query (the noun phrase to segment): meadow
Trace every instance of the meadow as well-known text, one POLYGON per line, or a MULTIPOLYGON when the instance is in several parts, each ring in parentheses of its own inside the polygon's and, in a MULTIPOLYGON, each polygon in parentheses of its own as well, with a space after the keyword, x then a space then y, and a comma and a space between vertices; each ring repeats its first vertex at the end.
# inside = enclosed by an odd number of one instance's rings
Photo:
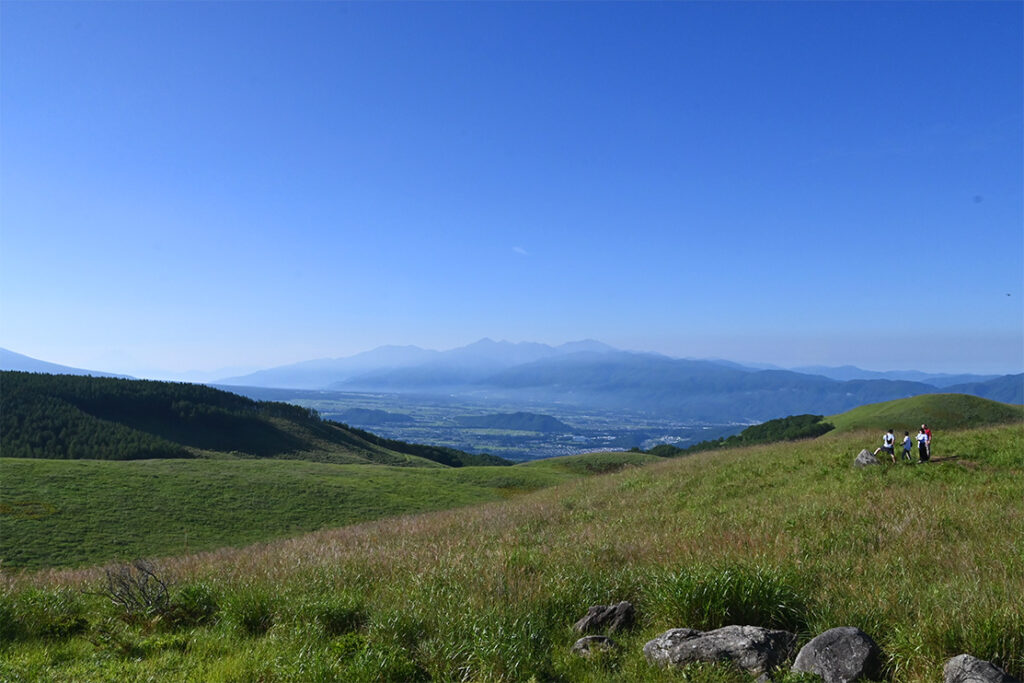
MULTIPOLYGON (((616 462, 617 455, 601 456, 589 470, 584 456, 563 465, 554 460, 532 466, 547 477, 561 469, 567 481, 523 495, 475 506, 384 519, 257 545, 157 559, 156 572, 171 583, 169 608, 125 611, 102 595, 104 568, 4 572, 0 601, 0 680, 379 681, 439 680, 486 681, 748 681, 749 677, 724 665, 706 665, 669 673, 649 666, 640 652, 644 642, 671 627, 711 628, 736 622, 787 628, 800 634, 801 642, 830 627, 854 624, 873 636, 885 651, 885 678, 896 681, 936 681, 946 658, 965 652, 995 661, 1020 678, 1024 671, 1024 427, 1016 424, 942 433, 933 463, 886 465, 860 470, 850 466, 856 452, 877 442, 877 429, 830 434, 815 440, 719 450, 673 460, 616 462), (574 623, 590 605, 632 600, 640 618, 636 628, 617 637, 622 651, 586 661, 570 654, 574 623), (608 474, 576 477, 572 469, 608 474)), ((500 470, 528 471, 531 465, 500 470)))
POLYGON ((235 546, 391 516, 456 507, 497 500, 560 482, 587 471, 573 472, 565 466, 503 467, 468 467, 464 468, 372 466, 263 459, 188 459, 113 461, 3 459, 0 507, 0 556, 6 569, 82 565, 235 546))

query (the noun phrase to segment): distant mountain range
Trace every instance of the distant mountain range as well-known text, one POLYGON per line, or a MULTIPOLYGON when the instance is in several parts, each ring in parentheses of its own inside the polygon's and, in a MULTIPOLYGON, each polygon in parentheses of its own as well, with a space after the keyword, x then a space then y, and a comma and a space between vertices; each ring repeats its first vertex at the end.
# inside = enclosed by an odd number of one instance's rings
POLYGON ((300 389, 329 389, 344 388, 345 383, 352 382, 382 386, 392 385, 401 386, 459 384, 480 379, 498 370, 551 357, 583 352, 614 352, 613 347, 591 340, 572 342, 555 347, 538 343, 515 343, 483 339, 470 345, 446 351, 427 350, 414 346, 384 346, 349 357, 312 360, 268 369, 246 375, 221 379, 215 384, 233 386, 253 386, 300 389))
POLYGON ((0 348, 0 370, 5 370, 51 374, 84 375, 99 377, 131 378, 128 376, 77 368, 48 362, 40 360, 5 349, 0 348))
POLYGON ((802 412, 837 413, 864 404, 932 393, 967 393, 1007 403, 1024 403, 1024 375, 1009 376, 932 374, 916 371, 875 372, 850 366, 836 367, 813 366, 791 371, 768 365, 751 366, 724 360, 683 360, 652 353, 627 352, 590 340, 555 347, 536 343, 514 343, 485 339, 468 346, 442 352, 410 347, 385 347, 347 358, 310 361, 223 380, 224 384, 347 391, 448 395, 646 412, 702 421, 758 421, 802 412))
POLYGON ((955 385, 987 381, 1001 377, 997 375, 951 374, 933 374, 916 371, 887 371, 883 372, 866 370, 850 365, 836 367, 820 366, 805 366, 793 368, 794 372, 819 375, 838 380, 844 381, 864 379, 878 379, 914 381, 927 383, 937 387, 946 387, 955 385))
MULTIPOLYGON (((912 371, 875 372, 854 367, 805 366, 795 370, 741 364, 723 360, 692 360, 672 358, 659 354, 622 351, 592 339, 560 345, 485 340, 447 351, 432 351, 413 346, 385 346, 350 357, 312 360, 219 380, 217 385, 455 396, 647 413, 705 422, 760 421, 798 413, 839 413, 860 405, 932 393, 965 393, 1006 403, 1024 404, 1024 374, 999 376, 935 374, 912 371)), ((64 368, 38 361, 38 372, 68 372, 43 367, 64 368)), ((26 357, 6 352, 10 357, 31 360, 26 357)))

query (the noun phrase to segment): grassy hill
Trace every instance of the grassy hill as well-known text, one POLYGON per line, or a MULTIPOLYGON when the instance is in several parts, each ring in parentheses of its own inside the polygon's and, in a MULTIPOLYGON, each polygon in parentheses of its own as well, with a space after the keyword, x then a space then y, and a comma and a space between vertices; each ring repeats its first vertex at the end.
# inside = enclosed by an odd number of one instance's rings
MULTIPOLYGON (((917 682, 941 680, 944 659, 965 652, 996 661, 1018 677, 1024 674, 1024 525, 1024 428, 1019 424, 943 432, 944 459, 925 465, 888 465, 861 470, 850 466, 862 438, 855 431, 819 439, 711 451, 671 460, 628 454, 651 463, 596 477, 568 477, 559 485, 478 506, 382 520, 244 548, 160 560, 155 568, 171 585, 172 608, 159 613, 125 612, 99 594, 104 576, 100 569, 3 575, 0 587, 0 680, 406 681, 750 681, 750 677, 723 665, 705 665, 674 674, 649 667, 641 653, 644 642, 669 628, 753 624, 796 630, 802 643, 831 626, 856 625, 875 637, 885 653, 885 680, 917 682), (639 624, 617 637, 621 652, 586 661, 568 653, 577 636, 570 627, 590 606, 628 599, 638 607, 639 624)), ((415 476, 531 476, 584 465, 586 457, 503 468, 428 471, 379 467, 415 476)), ((43 463, 143 468, 141 463, 43 463)), ((75 479, 71 476, 52 490, 65 491, 75 479)))
POLYGON ((3 457, 123 460, 161 458, 230 457, 297 459, 346 464, 380 464, 418 467, 509 464, 500 458, 382 439, 373 434, 321 419, 314 411, 285 403, 258 401, 203 385, 3 371, 0 375, 0 434, 3 457))
POLYGON ((355 465, 264 459, 211 460, 77 461, 34 459, 1 459, 3 477, 0 486, 0 564, 6 569, 85 565, 144 556, 167 555, 253 543, 368 520, 497 500, 546 486, 586 473, 549 468, 441 467, 421 468, 355 465))
POLYGON ((824 418, 835 426, 837 433, 866 429, 881 432, 892 427, 899 432, 908 431, 913 435, 923 422, 935 430, 945 430, 1024 421, 1024 406, 1007 404, 964 394, 929 394, 898 400, 861 406, 841 414, 824 418))

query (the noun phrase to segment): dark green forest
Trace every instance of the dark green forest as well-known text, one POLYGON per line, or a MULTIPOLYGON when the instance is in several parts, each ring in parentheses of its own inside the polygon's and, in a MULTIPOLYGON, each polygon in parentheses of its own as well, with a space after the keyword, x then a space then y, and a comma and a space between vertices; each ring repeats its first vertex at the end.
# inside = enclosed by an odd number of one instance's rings
POLYGON ((309 452, 339 450, 385 464, 404 464, 397 454, 412 455, 455 467, 467 464, 506 464, 502 458, 467 454, 454 449, 425 446, 384 439, 370 433, 321 419, 317 411, 281 402, 257 401, 229 392, 195 384, 5 371, 0 373, 0 453, 3 457, 122 460, 195 457, 205 450, 245 457, 286 457, 309 452))

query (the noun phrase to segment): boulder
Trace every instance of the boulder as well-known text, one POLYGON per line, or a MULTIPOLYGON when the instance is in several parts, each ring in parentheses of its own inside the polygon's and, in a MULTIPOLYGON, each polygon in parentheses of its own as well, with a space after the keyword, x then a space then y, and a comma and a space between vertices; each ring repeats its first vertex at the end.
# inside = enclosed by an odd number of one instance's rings
POLYGON ((671 666, 680 667, 692 662, 730 662, 750 673, 761 674, 779 666, 790 657, 796 640, 796 635, 786 631, 774 630, 753 626, 742 626, 732 625, 706 632, 685 628, 672 629, 645 644, 643 651, 648 662, 664 667, 671 666))
POLYGON ((944 667, 944 683, 1021 683, 1018 680, 991 662, 979 659, 967 654, 961 654, 947 661, 944 667))
POLYGON ((879 461, 871 452, 864 448, 856 457, 854 461, 854 467, 863 467, 873 465, 880 465, 879 461))
POLYGON ((593 635, 589 636, 585 636, 576 641, 572 647, 570 652, 586 658, 592 657, 596 652, 604 652, 617 650, 621 647, 611 638, 603 635, 593 635))
POLYGON ((635 611, 631 603, 626 600, 614 605, 598 605, 588 608, 587 614, 574 624, 574 629, 579 633, 594 632, 600 632, 609 633, 627 629, 633 626, 635 619, 635 611))
POLYGON ((861 679, 876 680, 881 676, 882 654, 880 648, 866 633, 855 627, 837 627, 826 631, 812 639, 800 650, 792 667, 793 671, 817 674, 827 683, 850 683, 861 679))

